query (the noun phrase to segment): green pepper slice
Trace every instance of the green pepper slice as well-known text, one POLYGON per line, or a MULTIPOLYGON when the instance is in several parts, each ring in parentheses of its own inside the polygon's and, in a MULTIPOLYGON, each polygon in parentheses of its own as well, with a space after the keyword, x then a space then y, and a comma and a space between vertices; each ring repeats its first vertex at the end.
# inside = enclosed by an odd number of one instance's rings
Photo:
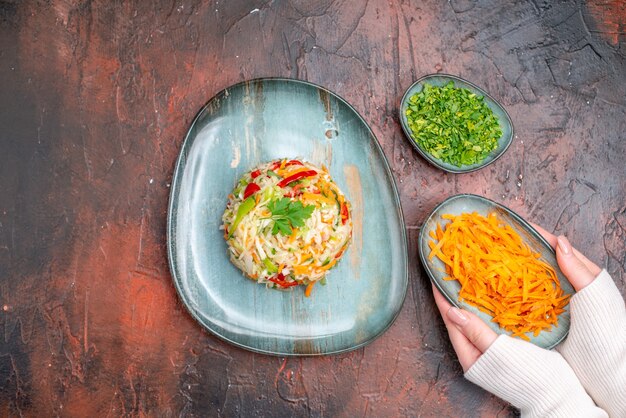
POLYGON ((256 204, 256 200, 254 196, 250 196, 241 203, 237 211, 234 221, 230 227, 229 238, 231 238, 234 232, 239 224, 246 215, 254 208, 256 204))
POLYGON ((264 264, 269 274, 270 273, 274 273, 278 272, 278 267, 268 258, 264 258, 263 260, 263 264, 264 264))

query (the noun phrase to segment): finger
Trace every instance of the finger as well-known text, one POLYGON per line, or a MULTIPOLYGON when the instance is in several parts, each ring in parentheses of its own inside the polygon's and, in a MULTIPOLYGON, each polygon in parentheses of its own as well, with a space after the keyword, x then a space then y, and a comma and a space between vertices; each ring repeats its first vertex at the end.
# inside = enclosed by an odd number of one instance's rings
POLYGON ((482 353, 490 346, 497 337, 497 335, 491 328, 475 315, 467 311, 459 309, 451 305, 433 284, 433 292, 436 303, 447 327, 458 329, 469 341, 473 345, 482 353))
POLYGON ((531 226, 536 229, 553 248, 555 248, 557 244, 557 237, 540 226, 534 223, 530 222, 531 226))
POLYGON ((480 356, 482 354, 447 317, 446 313, 452 306, 449 302, 433 284, 432 287, 435 301, 444 321, 452 345, 455 352, 464 371, 467 371, 476 361, 480 356))
POLYGON ((602 270, 602 269, 592 262, 589 259, 574 248, 573 247, 573 252, 576 257, 581 261, 594 276, 595 278, 602 270))
POLYGON ((576 256, 572 247, 567 238, 563 236, 559 236, 557 239, 557 247, 556 249, 557 261, 561 270, 568 279, 575 289, 577 291, 581 290, 592 282, 597 275, 592 272, 583 261, 576 256))
POLYGON ((496 339, 497 335, 491 328, 475 315, 467 311, 459 309, 455 307, 451 307, 447 312, 446 315, 449 321, 453 323, 470 342, 483 354, 496 339))
POLYGON ((431 283, 432 288, 435 301, 441 315, 445 321, 447 320, 445 314, 450 307, 452 306, 448 300, 444 297, 435 285, 431 283))
MULTIPOLYGON (((589 270, 595 277, 601 272, 601 269, 594 263, 589 260, 589 259, 574 248, 573 253, 589 270)), ((530 224, 545 238, 552 247, 556 249, 558 243, 557 236, 547 231, 538 225, 531 222, 530 224)))
POLYGON ((446 325, 451 343, 463 370, 465 372, 470 369, 482 354, 482 352, 472 344, 462 332, 453 324, 448 321, 446 325))

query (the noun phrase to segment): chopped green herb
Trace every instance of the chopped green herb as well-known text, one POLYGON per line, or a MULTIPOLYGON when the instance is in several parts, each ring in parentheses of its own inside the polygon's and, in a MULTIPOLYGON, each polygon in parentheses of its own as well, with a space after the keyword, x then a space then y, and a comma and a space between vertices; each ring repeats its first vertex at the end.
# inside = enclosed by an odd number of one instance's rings
POLYGON ((490 152, 496 149, 498 141, 502 134, 498 119, 484 101, 484 97, 475 94, 467 89, 454 87, 454 82, 450 82, 442 87, 425 84, 421 92, 415 94, 410 97, 406 114, 412 138, 419 145, 428 153, 434 157, 457 167, 479 163, 487 157, 490 152))
POLYGON ((275 235, 280 232, 283 235, 290 235, 294 228, 302 227, 305 223, 305 220, 309 218, 316 206, 312 205, 308 205, 304 206, 301 201, 293 201, 288 198, 283 198, 270 201, 267 206, 272 214, 270 218, 274 221, 272 230, 272 234, 275 235))

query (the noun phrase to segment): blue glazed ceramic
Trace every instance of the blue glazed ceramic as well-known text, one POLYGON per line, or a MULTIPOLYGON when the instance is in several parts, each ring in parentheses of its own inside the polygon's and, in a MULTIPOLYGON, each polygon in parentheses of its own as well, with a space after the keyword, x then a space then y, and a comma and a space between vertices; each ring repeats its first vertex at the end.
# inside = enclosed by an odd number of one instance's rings
MULTIPOLYGON (((458 281, 445 281, 445 266, 438 258, 428 259, 431 250, 428 245, 430 232, 435 230, 438 222, 443 226, 450 221, 442 220, 441 215, 446 214, 459 215, 463 213, 476 212, 486 217, 489 213, 495 212, 500 220, 511 226, 520 236, 525 243, 535 251, 541 254, 541 259, 553 266, 557 274, 561 287, 565 294, 573 295, 575 290, 559 269, 554 251, 547 241, 529 224, 513 211, 495 202, 479 196, 468 194, 460 194, 448 198, 434 209, 421 228, 418 242, 420 259, 430 279, 451 304, 474 313, 482 319, 498 334, 507 333, 495 323, 491 321, 491 317, 472 306, 458 300, 460 285, 458 281)), ((538 346, 549 349, 554 347, 564 339, 568 333, 570 322, 569 303, 558 319, 558 326, 548 331, 543 331, 536 338, 531 333, 527 334, 531 341, 538 346)))
POLYGON ((511 143, 514 135, 514 128, 510 117, 504 107, 493 98, 486 92, 468 81, 456 76, 443 74, 433 74, 422 77, 410 86, 405 93, 400 104, 399 116, 402 128, 408 140, 415 149, 429 162, 436 167, 448 172, 458 174, 471 172, 482 168, 490 164, 499 158, 507 149, 511 143), (432 156, 419 144, 414 141, 408 123, 406 115, 406 111, 408 107, 408 101, 411 96, 422 91, 424 84, 428 84, 436 86, 441 86, 446 85, 450 81, 454 82, 455 87, 464 88, 484 97, 484 101, 494 113, 498 119, 502 130, 502 136, 499 138, 497 148, 490 153, 482 162, 471 165, 464 165, 460 167, 450 164, 432 156))
POLYGON ((306 82, 288 79, 257 79, 232 86, 217 94, 199 113, 189 129, 174 171, 168 217, 168 255, 174 282, 181 299, 191 314, 208 330, 226 341, 253 351, 277 355, 317 355, 343 352, 363 346, 382 334, 396 318, 405 297, 408 281, 407 242, 398 195, 390 169, 382 150, 370 128, 349 104, 328 90, 306 82), (354 228, 351 245, 337 266, 328 273, 326 286, 316 285, 311 298, 305 298, 303 286, 287 291, 269 289, 248 279, 230 262, 220 226, 228 195, 241 175, 260 163, 274 159, 301 157, 315 164, 327 166, 334 179, 352 203, 354 228))

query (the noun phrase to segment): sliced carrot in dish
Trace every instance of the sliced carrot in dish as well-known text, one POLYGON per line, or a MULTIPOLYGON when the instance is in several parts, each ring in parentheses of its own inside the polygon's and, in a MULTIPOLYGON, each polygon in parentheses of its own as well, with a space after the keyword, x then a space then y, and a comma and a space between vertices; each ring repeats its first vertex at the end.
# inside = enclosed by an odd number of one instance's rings
POLYGON ((569 302, 569 295, 564 295, 555 272, 551 266, 539 258, 540 254, 534 252, 524 242, 515 230, 498 219, 494 212, 485 217, 477 213, 464 213, 458 216, 446 214, 441 218, 451 221, 443 229, 439 223, 431 235, 429 259, 438 258, 445 264, 446 280, 457 280, 460 284, 459 300, 463 301, 492 316, 494 322, 514 336, 528 340, 527 333, 531 333, 536 336, 542 331, 557 325, 558 316, 569 302))
POLYGON ((307 286, 305 290, 305 297, 310 297, 313 287, 314 286, 316 282, 310 282, 307 286))

